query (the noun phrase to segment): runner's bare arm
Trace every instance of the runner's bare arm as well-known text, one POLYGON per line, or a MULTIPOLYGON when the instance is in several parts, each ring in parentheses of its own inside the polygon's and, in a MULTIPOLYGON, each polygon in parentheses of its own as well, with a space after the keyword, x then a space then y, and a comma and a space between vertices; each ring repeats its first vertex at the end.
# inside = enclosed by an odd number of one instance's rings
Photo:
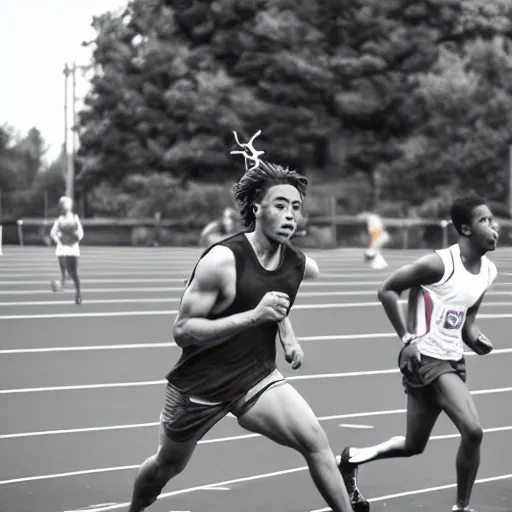
POLYGON ((55 221, 52 228, 50 232, 50 238, 55 242, 53 243, 58 244, 60 240, 59 235, 60 235, 60 231, 58 223, 58 220, 55 220, 55 221))
POLYGON ((77 228, 76 233, 77 238, 79 242, 83 239, 84 235, 84 231, 80 219, 78 215, 76 215, 77 228))
POLYGON ((291 364, 293 369, 297 369, 301 366, 304 353, 296 337, 289 317, 287 317, 280 322, 279 321, 277 336, 284 350, 286 361, 291 364))
POLYGON ((317 264, 313 259, 308 256, 306 256, 304 275, 303 279, 306 280, 319 278, 320 272, 319 268, 317 264))
POLYGON ((483 299, 484 295, 482 295, 476 304, 467 310, 466 319, 462 331, 462 337, 465 344, 472 348, 477 340, 479 335, 481 334, 480 330, 475 324, 476 318, 478 311, 483 299))
POLYGON ((475 305, 468 309, 464 326, 462 332, 462 338, 465 344, 474 351, 477 355, 483 355, 487 354, 493 350, 493 345, 484 334, 483 334, 475 323, 477 315, 485 294, 483 294, 475 305))
POLYGON ((436 252, 422 257, 413 263, 401 267, 385 280, 378 293, 378 297, 383 306, 387 316, 394 328, 401 339, 407 332, 406 324, 402 309, 399 303, 399 299, 402 292, 413 287, 418 286, 432 284, 441 280, 444 274, 444 264, 440 256, 436 252))
POLYGON ((289 300, 286 295, 278 292, 266 294, 259 304, 255 309, 221 318, 215 319, 207 318, 212 311, 220 294, 224 291, 226 282, 230 277, 230 270, 235 264, 234 254, 228 249, 221 246, 217 246, 201 259, 197 266, 194 278, 184 293, 173 329, 174 340, 181 347, 193 345, 211 346, 220 344, 235 335, 249 328, 267 321, 279 321, 283 319, 289 306, 289 300))
POLYGON ((184 293, 173 329, 174 340, 181 347, 200 344, 223 337, 227 338, 236 334, 247 328, 256 324, 256 319, 251 311, 213 320, 207 318, 212 311, 223 288, 226 272, 230 265, 235 265, 234 255, 229 249, 222 247, 215 247, 199 261, 192 281, 184 293))

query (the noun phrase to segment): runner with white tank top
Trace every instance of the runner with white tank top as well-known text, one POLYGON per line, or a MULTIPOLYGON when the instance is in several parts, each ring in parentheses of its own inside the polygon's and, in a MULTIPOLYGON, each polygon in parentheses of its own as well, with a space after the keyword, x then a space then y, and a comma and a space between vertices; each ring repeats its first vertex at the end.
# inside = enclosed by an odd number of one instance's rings
POLYGON ((464 349, 462 338, 462 329, 465 322, 467 310, 476 304, 492 283, 497 275, 496 266, 485 255, 481 259, 481 266, 479 274, 471 274, 462 263, 459 244, 455 244, 446 249, 436 251, 443 261, 444 265, 444 275, 440 282, 415 288, 410 291, 409 308, 413 322, 409 331, 415 334, 418 338, 416 344, 420 353, 437 359, 459 361, 463 356, 464 349))
POLYGON ((79 242, 84 238, 84 231, 79 216, 73 213, 73 202, 71 198, 64 196, 59 199, 59 209, 61 214, 55 221, 50 233, 50 236, 56 245, 55 255, 57 256, 61 273, 61 277, 60 282, 56 280, 51 280, 51 287, 54 292, 65 290, 64 289, 67 272, 75 284, 75 302, 78 306, 82 303, 81 286, 78 268, 78 261, 80 254, 79 242))
POLYGON ((468 505, 478 470, 483 432, 473 398, 466 385, 466 367, 464 355, 464 344, 479 355, 485 355, 493 350, 493 345, 481 332, 476 324, 477 314, 485 293, 497 277, 497 268, 484 254, 495 249, 498 241, 498 227, 489 208, 481 198, 472 196, 456 199, 451 208, 451 218, 458 235, 458 242, 450 247, 433 252, 397 270, 385 280, 378 295, 387 316, 404 345, 397 360, 407 398, 406 435, 394 437, 378 445, 363 448, 347 447, 343 450, 339 467, 348 490, 355 512, 369 512, 370 502, 362 495, 357 483, 357 472, 360 465, 376 460, 410 456, 423 453, 440 413, 445 412, 460 432, 461 440, 456 462, 457 484, 454 512, 474 512, 468 505), (399 299, 401 294, 409 289, 407 318, 403 313, 399 299))

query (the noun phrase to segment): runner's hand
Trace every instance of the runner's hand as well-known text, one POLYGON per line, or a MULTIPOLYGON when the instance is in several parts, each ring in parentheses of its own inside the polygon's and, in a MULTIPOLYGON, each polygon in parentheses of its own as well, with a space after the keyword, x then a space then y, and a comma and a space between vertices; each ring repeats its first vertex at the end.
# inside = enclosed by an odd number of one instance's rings
POLYGON ((284 319, 288 311, 290 301, 287 294, 280 292, 268 292, 263 297, 258 305, 255 309, 256 319, 263 322, 269 321, 278 322, 284 319))
POLYGON ((285 358, 287 362, 291 364, 293 370, 297 370, 301 367, 304 356, 304 352, 300 346, 296 345, 291 347, 285 347, 285 358))
POLYGON ((478 355, 486 355, 490 353, 494 348, 494 347, 488 338, 484 334, 480 334, 474 344, 473 351, 478 355))
POLYGON ((304 353, 302 349, 294 335, 287 335, 283 336, 279 331, 280 340, 284 350, 285 359, 287 363, 291 364, 293 370, 297 370, 301 367, 303 358, 304 358, 304 353))
POLYGON ((421 354, 417 346, 413 341, 410 344, 403 348, 401 358, 401 367, 406 366, 409 373, 414 373, 414 366, 416 363, 421 361, 421 354))
POLYGON ((297 370, 301 367, 304 356, 304 353, 296 337, 289 319, 285 318, 284 320, 278 323, 277 337, 283 348, 285 359, 291 365, 293 370, 297 370))

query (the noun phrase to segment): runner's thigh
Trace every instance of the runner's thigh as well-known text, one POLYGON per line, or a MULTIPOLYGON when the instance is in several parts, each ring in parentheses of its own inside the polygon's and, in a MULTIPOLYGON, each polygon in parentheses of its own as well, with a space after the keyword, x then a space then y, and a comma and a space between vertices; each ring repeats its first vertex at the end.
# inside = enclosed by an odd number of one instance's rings
POLYGON ((302 453, 316 451, 328 448, 327 436, 309 405, 299 393, 289 384, 283 381, 278 383, 266 390, 248 410, 238 418, 239 424, 247 430, 261 434, 280 444, 294 449, 302 453))

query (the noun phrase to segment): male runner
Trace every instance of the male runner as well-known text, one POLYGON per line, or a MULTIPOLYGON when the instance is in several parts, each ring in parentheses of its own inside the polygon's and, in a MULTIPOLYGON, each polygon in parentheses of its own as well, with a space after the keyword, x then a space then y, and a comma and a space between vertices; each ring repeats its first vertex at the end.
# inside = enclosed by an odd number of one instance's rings
POLYGON ((474 323, 485 293, 497 275, 496 267, 484 254, 497 248, 498 230, 491 212, 482 199, 475 197, 464 197, 456 200, 451 207, 451 218, 459 236, 458 243, 446 249, 439 250, 397 270, 384 283, 379 293, 379 298, 390 321, 404 344, 399 357, 399 365, 408 399, 406 436, 393 438, 379 445, 367 448, 344 448, 339 466, 356 510, 369 510, 369 504, 357 487, 356 475, 358 466, 374 460, 415 455, 423 452, 440 412, 444 411, 453 422, 461 434, 461 441, 456 461, 457 483, 457 496, 453 512, 469 512, 468 504, 480 461, 480 449, 483 433, 473 399, 465 383, 466 377, 463 342, 479 355, 487 355, 494 347, 474 323), (406 289, 410 289, 407 326, 399 304, 399 297, 406 289))
POLYGON ((208 248, 198 262, 184 292, 173 330, 174 340, 182 349, 182 356, 169 374, 164 406, 161 414, 160 445, 157 453, 144 462, 137 475, 129 512, 140 512, 153 503, 169 480, 185 469, 199 440, 221 419, 230 412, 237 416, 239 424, 247 430, 258 433, 282 445, 295 449, 304 456, 315 484, 329 506, 336 512, 352 512, 351 503, 325 433, 308 404, 276 369, 276 335, 284 346, 287 359, 295 369, 301 365, 302 353, 287 317, 303 279, 318 277, 319 270, 315 262, 290 245, 288 241, 295 231, 308 181, 296 172, 260 160, 252 145, 255 135, 241 153, 254 163, 234 188, 242 219, 249 230, 235 235, 208 248))

